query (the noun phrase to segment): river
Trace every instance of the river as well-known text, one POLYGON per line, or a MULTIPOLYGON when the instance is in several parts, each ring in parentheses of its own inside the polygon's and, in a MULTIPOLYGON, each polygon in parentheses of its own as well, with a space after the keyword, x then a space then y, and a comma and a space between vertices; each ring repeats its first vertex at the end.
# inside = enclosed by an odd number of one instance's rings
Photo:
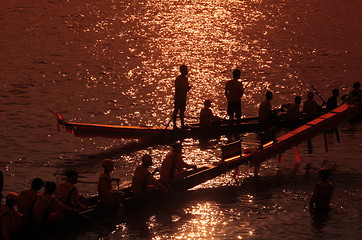
MULTIPOLYGON (((37 0, 31 1, 14 0, 0 2, 0 48, 2 55, 0 59, 0 119, 0 166, 5 178, 4 192, 19 191, 28 186, 35 176, 52 181, 60 181, 66 168, 80 172, 79 191, 85 195, 95 193, 101 159, 110 158, 116 160, 114 175, 120 177, 124 185, 128 185, 135 167, 144 153, 151 154, 157 167, 171 147, 163 145, 151 146, 141 149, 128 147, 135 142, 129 140, 98 138, 77 138, 58 128, 56 121, 49 109, 59 112, 69 121, 107 124, 165 126, 170 118, 173 106, 174 80, 181 64, 189 65, 189 79, 191 86, 186 113, 188 123, 195 122, 205 99, 212 99, 214 114, 225 116, 226 103, 224 95, 224 86, 234 68, 242 70, 242 80, 249 83, 242 100, 244 116, 254 116, 266 90, 274 92, 273 106, 278 106, 291 101, 297 94, 304 98, 313 84, 324 100, 329 97, 333 88, 338 88, 342 94, 348 93, 354 81, 361 81, 362 57, 362 2, 358 0, 332 0, 327 2, 319 0, 188 0, 184 1, 168 0, 129 1, 101 0, 97 1, 77 0, 37 0)), ((361 149, 362 123, 358 122, 340 124, 341 144, 337 143, 333 134, 328 134, 329 151, 325 153, 322 135, 313 138, 314 154, 308 154, 305 142, 299 146, 302 161, 298 171, 294 172, 295 158, 292 150, 283 155, 283 163, 271 159, 262 164, 259 177, 255 180, 252 176, 253 169, 246 166, 240 169, 237 182, 228 174, 199 186, 181 197, 183 203, 175 206, 188 217, 166 210, 159 210, 121 222, 114 231, 101 236, 95 229, 63 236, 59 239, 251 239, 362 239, 362 164, 361 149), (322 164, 332 168, 331 180, 336 184, 330 214, 323 220, 311 218, 307 208, 310 195, 317 178, 317 171, 322 164), (308 176, 303 169, 307 164, 312 166, 308 176)), ((183 153, 186 161, 200 166, 218 161, 220 157, 220 144, 226 143, 226 137, 212 142, 208 149, 200 149, 197 139, 185 139, 183 153)), ((244 139, 255 140, 255 134, 244 134, 244 139)), ((320 105, 322 100, 315 96, 320 105)))

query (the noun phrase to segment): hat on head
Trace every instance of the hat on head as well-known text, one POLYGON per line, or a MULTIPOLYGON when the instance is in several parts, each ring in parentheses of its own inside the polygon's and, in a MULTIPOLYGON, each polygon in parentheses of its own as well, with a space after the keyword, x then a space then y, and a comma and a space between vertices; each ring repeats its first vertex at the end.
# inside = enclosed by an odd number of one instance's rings
POLYGON ((107 169, 110 169, 114 167, 114 161, 110 159, 104 159, 102 162, 102 166, 107 169))

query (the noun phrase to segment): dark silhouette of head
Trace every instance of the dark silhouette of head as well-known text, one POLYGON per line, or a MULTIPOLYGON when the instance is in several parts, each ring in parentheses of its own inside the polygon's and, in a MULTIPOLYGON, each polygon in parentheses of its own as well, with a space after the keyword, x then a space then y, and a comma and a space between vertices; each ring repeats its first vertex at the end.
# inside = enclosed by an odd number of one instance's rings
POLYGON ((242 72, 238 69, 235 69, 233 72, 233 78, 236 79, 240 79, 241 73, 242 72))
POLYGON ((151 166, 153 165, 152 158, 149 154, 145 154, 143 155, 141 160, 143 165, 147 167, 151 166))
POLYGON ((49 194, 50 195, 54 193, 57 187, 55 183, 50 181, 46 181, 48 182, 45 182, 44 187, 44 192, 45 194, 49 194))
POLYGON ((204 106, 207 107, 211 107, 211 101, 209 100, 205 100, 204 102, 204 106))
POLYGON ((71 182, 72 184, 76 184, 78 182, 78 178, 79 174, 76 172, 72 170, 68 170, 67 169, 66 174, 67 181, 71 182))
POLYGON ((266 99, 270 101, 271 100, 273 99, 273 95, 272 92, 268 91, 267 93, 266 91, 265 97, 266 95, 266 99))
POLYGON ((319 172, 320 179, 323 181, 327 181, 330 173, 329 169, 325 168, 321 168, 318 172, 319 172))
POLYGON ((309 99, 313 99, 314 97, 314 93, 312 92, 308 92, 307 95, 308 100, 309 99))
POLYGON ((181 65, 180 68, 180 73, 183 75, 187 75, 188 73, 188 67, 185 65, 181 65))
POLYGON ((37 191, 38 191, 43 187, 44 183, 44 181, 40 178, 37 178, 33 179, 33 180, 31 184, 31 188, 37 191))
POLYGON ((359 82, 355 82, 353 85, 354 90, 355 89, 359 89, 361 85, 361 83, 359 82))
POLYGON ((300 96, 296 96, 294 99, 294 102, 297 104, 301 104, 302 98, 300 96))
POLYGON ((332 93, 334 97, 338 97, 339 95, 339 89, 334 89, 333 88, 332 93))

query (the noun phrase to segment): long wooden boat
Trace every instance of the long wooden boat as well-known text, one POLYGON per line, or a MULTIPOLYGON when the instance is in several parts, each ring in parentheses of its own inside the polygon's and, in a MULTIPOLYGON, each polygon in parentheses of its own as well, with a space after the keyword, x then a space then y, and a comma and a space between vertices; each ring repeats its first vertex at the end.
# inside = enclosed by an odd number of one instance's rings
MULTIPOLYGON (((204 166, 193 171, 184 178, 172 185, 175 192, 181 192, 186 191, 196 186, 232 170, 242 164, 249 164, 257 166, 265 160, 283 152, 286 150, 295 146, 302 142, 307 140, 320 133, 327 131, 348 120, 360 113, 360 106, 357 104, 344 104, 330 112, 323 115, 292 131, 262 146, 256 151, 252 153, 242 153, 241 143, 240 141, 229 144, 222 148, 222 159, 213 165, 204 166)), ((87 198, 87 203, 94 206, 93 208, 75 215, 75 217, 69 221, 66 221, 67 225, 82 221, 87 223, 94 227, 104 228, 106 224, 100 222, 103 217, 108 214, 99 204, 97 195, 87 198)), ((129 188, 120 190, 124 193, 124 200, 122 203, 126 212, 133 209, 138 209, 143 203, 148 202, 152 199, 162 203, 160 200, 166 200, 165 195, 157 191, 152 192, 150 195, 146 196, 137 197, 132 194, 129 188)), ((18 236, 27 236, 27 239, 32 239, 27 231, 24 233, 19 233, 18 236)), ((34 232, 39 232, 40 230, 49 229, 44 227, 39 229, 35 228, 34 232)), ((55 229, 59 229, 59 225, 55 225, 55 229)), ((35 239, 41 239, 38 235, 35 239)), ((108 226, 110 222, 106 222, 108 226)), ((114 210, 110 210, 114 213, 114 210)), ((63 221, 61 224, 65 224, 63 221)))
POLYGON ((271 127, 295 128, 318 116, 308 117, 302 115, 297 119, 292 121, 282 118, 277 122, 278 126, 273 125, 269 123, 260 123, 257 117, 250 117, 244 118, 238 123, 231 124, 225 120, 216 125, 206 129, 200 127, 198 123, 187 125, 187 129, 181 129, 173 130, 173 128, 167 127, 137 126, 130 126, 110 125, 98 124, 82 123, 65 121, 62 115, 52 111, 56 117, 59 125, 63 126, 66 130, 68 132, 78 137, 104 137, 113 138, 136 139, 164 139, 173 140, 191 137, 192 138, 199 138, 203 137, 208 138, 216 138, 222 135, 241 133, 253 132, 265 130, 271 127))

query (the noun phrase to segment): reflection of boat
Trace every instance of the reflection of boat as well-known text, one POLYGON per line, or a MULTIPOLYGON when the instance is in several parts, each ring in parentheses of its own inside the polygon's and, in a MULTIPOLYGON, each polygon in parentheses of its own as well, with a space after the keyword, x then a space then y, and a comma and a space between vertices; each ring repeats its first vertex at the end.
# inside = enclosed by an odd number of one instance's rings
MULTIPOLYGON (((203 137, 212 138, 230 134, 261 131, 270 128, 272 124, 260 123, 257 117, 253 117, 243 118, 240 123, 235 123, 231 124, 227 121, 221 121, 219 124, 206 129, 199 126, 199 124, 191 124, 185 129, 180 129, 174 130, 169 127, 133 126, 106 125, 100 124, 78 123, 65 121, 60 114, 53 112, 56 116, 59 124, 65 127, 66 131, 78 137, 104 137, 113 138, 136 139, 180 139, 188 137, 198 138, 203 137)), ((284 119, 278 120, 278 127, 289 128, 294 128, 301 125, 311 119, 302 115, 299 119, 291 121, 284 119)))
MULTIPOLYGON (((249 164, 257 167, 262 162, 295 146, 302 142, 307 140, 320 133, 326 132, 341 123, 348 120, 358 114, 360 109, 358 105, 349 105, 345 104, 323 115, 292 131, 264 145, 254 152, 242 154, 241 142, 239 141, 232 143, 222 147, 222 159, 215 164, 201 167, 195 170, 191 170, 187 177, 178 181, 172 186, 175 192, 180 192, 185 191, 234 169, 242 164, 249 164)), ((122 203, 126 212, 140 209, 142 207, 147 206, 150 202, 154 208, 155 204, 161 205, 171 199, 175 200, 175 197, 156 191, 151 192, 145 195, 136 197, 131 193, 129 188, 121 190, 124 195, 122 203)), ((76 215, 76 219, 71 219, 66 223, 73 223, 76 221, 81 220, 91 225, 101 227, 110 223, 104 220, 105 217, 114 216, 114 209, 107 211, 99 205, 98 197, 95 195, 86 199, 87 204, 95 206, 89 210, 76 215)), ((59 224, 57 229, 59 230, 59 224)))

